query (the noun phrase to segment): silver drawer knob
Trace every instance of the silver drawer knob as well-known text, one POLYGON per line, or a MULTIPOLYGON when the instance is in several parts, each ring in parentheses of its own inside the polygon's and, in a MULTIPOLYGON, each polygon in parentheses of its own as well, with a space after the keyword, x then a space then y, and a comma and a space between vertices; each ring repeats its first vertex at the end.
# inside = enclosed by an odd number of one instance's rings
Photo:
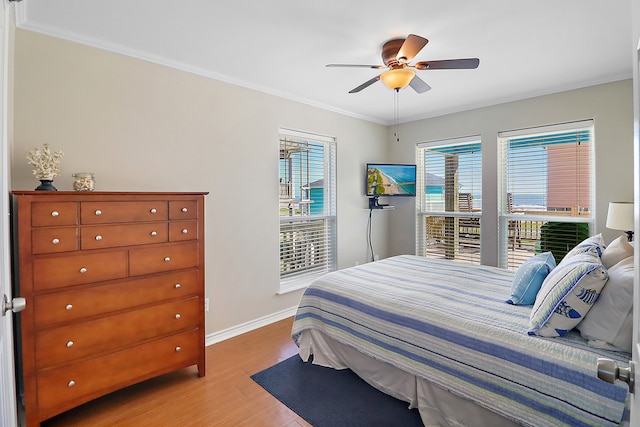
POLYGON ((151 208, 153 209, 150 209, 150 213, 154 214, 158 212, 157 211, 155 208, 151 208))
POLYGON ((150 234, 152 235, 150 236, 156 236, 157 234, 157 232, 156 231, 152 231, 150 234))
POLYGON ((175 349, 176 352, 180 352, 182 350, 180 346, 176 346, 175 349))
POLYGON ((73 307, 73 305, 71 304, 67 304, 69 305, 66 305, 65 309, 68 311, 70 311, 73 307))
POLYGON ((174 287, 177 289, 181 288, 181 284, 180 283, 176 283, 174 287))
POLYGON ((55 217, 59 216, 59 212, 57 211, 52 211, 51 214, 51 216, 55 217))
POLYGON ((74 344, 74 342, 73 341, 69 341, 66 343, 66 347, 69 348, 71 348, 74 344))
POLYGON ((83 274, 87 272, 87 269, 83 267, 84 268, 82 268, 78 271, 83 274))
POLYGON ((96 210, 95 213, 95 215, 101 215, 102 213, 102 211, 100 210, 96 210))
POLYGON ((165 257, 164 260, 166 262, 170 262, 171 258, 169 257, 165 257))
POLYGON ((52 244, 56 245, 59 244, 60 240, 58 238, 55 238, 52 240, 52 244))
POLYGON ((175 317, 176 319, 180 319, 181 317, 182 316, 178 313, 174 315, 176 316, 175 317))
POLYGON ((185 213, 189 210, 185 207, 184 207, 180 210, 185 213))
POLYGON ((188 229, 182 229, 182 234, 188 234, 188 229))
POLYGON ((102 236, 101 235, 97 235, 95 238, 96 241, 98 241, 102 240, 102 236))
POLYGON ((75 386, 76 382, 75 384, 75 381, 72 380, 68 382, 68 387, 72 387, 75 386))

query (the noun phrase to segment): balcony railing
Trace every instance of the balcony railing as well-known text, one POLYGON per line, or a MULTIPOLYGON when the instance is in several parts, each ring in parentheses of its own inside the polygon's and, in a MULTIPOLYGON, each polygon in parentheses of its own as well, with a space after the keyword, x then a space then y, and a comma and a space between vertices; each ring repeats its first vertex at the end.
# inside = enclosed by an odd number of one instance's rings
POLYGON ((313 272, 330 271, 330 252, 332 248, 331 240, 327 234, 328 226, 326 217, 319 219, 292 220, 285 223, 281 222, 280 231, 280 267, 281 279, 292 275, 313 272))
MULTIPOLYGON (((533 211, 515 211, 501 220, 499 228, 509 230, 501 237, 506 240, 506 266, 510 269, 516 269, 525 261, 537 253, 552 251, 558 263, 566 253, 577 244, 589 236, 589 224, 590 218, 588 214, 572 211, 549 212, 533 211), (513 218, 522 215, 523 219, 513 218), (552 218, 557 217, 557 222, 552 218)), ((424 215, 424 228, 419 232, 423 240, 424 256, 436 258, 463 261, 479 264, 481 253, 480 243, 481 217, 466 214, 446 215, 424 215)))

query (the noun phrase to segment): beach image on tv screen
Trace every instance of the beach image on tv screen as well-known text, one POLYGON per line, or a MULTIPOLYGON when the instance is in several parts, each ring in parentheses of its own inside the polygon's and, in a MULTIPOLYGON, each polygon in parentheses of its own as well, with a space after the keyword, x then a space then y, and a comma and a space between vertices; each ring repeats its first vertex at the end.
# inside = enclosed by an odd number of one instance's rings
POLYGON ((367 194, 372 195, 386 196, 395 195, 415 195, 415 166, 411 165, 370 165, 367 171, 367 194))

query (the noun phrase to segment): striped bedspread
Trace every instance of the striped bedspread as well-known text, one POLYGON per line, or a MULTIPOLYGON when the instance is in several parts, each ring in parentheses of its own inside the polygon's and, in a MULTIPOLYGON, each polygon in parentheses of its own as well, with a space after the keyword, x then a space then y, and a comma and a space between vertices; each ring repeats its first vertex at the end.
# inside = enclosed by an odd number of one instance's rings
POLYGON ((303 294, 295 319, 292 332, 294 341, 302 331, 314 328, 376 359, 387 362, 524 425, 537 426, 616 426, 622 420, 627 392, 626 384, 612 384, 599 380, 596 375, 596 361, 598 357, 607 357, 626 364, 631 355, 591 348, 576 332, 556 339, 528 336, 530 306, 515 306, 504 303, 509 295, 513 272, 496 268, 403 255, 330 273, 315 281, 303 294))

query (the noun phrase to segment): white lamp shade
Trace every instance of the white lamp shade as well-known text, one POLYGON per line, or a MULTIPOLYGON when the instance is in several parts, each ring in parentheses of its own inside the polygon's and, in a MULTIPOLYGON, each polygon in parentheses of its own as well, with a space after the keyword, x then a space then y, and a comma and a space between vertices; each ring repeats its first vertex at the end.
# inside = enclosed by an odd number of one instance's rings
POLYGON ((631 202, 609 202, 608 214, 606 224, 606 228, 617 230, 630 231, 634 231, 634 204, 631 202))

